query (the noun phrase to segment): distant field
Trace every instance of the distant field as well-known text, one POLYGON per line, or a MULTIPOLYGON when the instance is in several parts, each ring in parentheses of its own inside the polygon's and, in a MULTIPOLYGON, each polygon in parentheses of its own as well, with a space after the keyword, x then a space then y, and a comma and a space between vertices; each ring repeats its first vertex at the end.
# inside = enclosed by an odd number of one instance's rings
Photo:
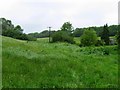
MULTIPOLYGON (((54 87, 61 88, 88 88, 92 87, 95 88, 99 88, 118 87, 118 63, 117 46, 86 47, 79 47, 79 46, 66 43, 48 43, 48 38, 43 38, 36 41, 32 41, 28 42, 14 39, 6 37, 2 37, 2 44, 3 42, 2 49, 2 58, 3 66, 3 87, 8 88, 16 88, 14 87, 21 88, 56 88, 54 87), (109 52, 109 55, 105 54, 105 52, 109 52)), ((79 43, 77 37, 75 42, 79 43)))

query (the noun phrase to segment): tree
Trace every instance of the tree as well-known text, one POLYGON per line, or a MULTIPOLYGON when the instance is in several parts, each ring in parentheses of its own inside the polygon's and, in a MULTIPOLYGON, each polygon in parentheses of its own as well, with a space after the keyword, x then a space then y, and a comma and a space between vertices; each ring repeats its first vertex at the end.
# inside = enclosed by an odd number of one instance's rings
POLYGON ((84 46, 88 46, 95 45, 97 41, 97 35, 95 31, 93 30, 95 29, 86 29, 83 33, 83 35, 81 37, 81 45, 84 46))
POLYGON ((117 34, 118 26, 119 25, 112 25, 108 27, 109 29, 109 36, 115 36, 117 34))
POLYGON ((68 35, 68 33, 64 31, 59 31, 55 32, 52 36, 52 42, 67 42, 72 44, 75 43, 72 36, 68 35))
MULTIPOLYGON (((42 38, 49 37, 49 31, 47 30, 45 30, 39 33, 38 32, 32 33, 27 34, 29 35, 36 38, 42 38)), ((50 33, 51 35, 57 31, 50 31, 50 33)))
POLYGON ((120 49, 120 25, 118 25, 118 30, 117 37, 117 41, 120 49))
POLYGON ((117 37, 118 47, 118 51, 119 61, 120 59, 120 25, 118 25, 118 30, 117 37))
MULTIPOLYGON (((93 29, 96 31, 97 35, 97 36, 101 37, 101 33, 103 32, 103 27, 105 26, 98 26, 100 27, 93 26, 92 27, 82 28, 76 28, 73 33, 73 36, 78 37, 80 37, 83 32, 85 29, 90 29, 88 28, 93 29)), ((119 25, 110 25, 108 28, 109 32, 109 36, 115 36, 117 34, 118 26, 119 25)))
POLYGON ((108 25, 106 25, 108 24, 104 25, 102 34, 101 35, 101 41, 102 39, 105 43, 105 45, 109 45, 109 40, 110 42, 109 35, 108 25))
POLYGON ((0 18, 1 22, 2 30, 2 35, 7 36, 9 35, 12 36, 14 35, 10 35, 11 32, 14 32, 12 31, 14 28, 14 26, 10 20, 6 20, 5 18, 0 18), (9 33, 10 34, 8 34, 8 33, 9 33))
POLYGON ((5 36, 11 37, 16 39, 25 40, 35 40, 35 38, 32 39, 32 37, 29 38, 27 34, 23 33, 23 30, 20 25, 18 25, 15 27, 13 26, 15 25, 13 25, 11 20, 7 20, 4 18, 0 18, 0 24, 2 27, 2 35, 5 36))
POLYGON ((18 25, 13 29, 19 33, 23 33, 23 30, 20 25, 18 25))
POLYGON ((73 28, 71 23, 70 22, 66 22, 62 25, 61 30, 59 30, 52 35, 52 42, 59 42, 57 41, 62 42, 64 42, 73 43, 71 44, 75 43, 72 36, 73 28))
POLYGON ((65 31, 69 34, 71 35, 73 31, 73 27, 71 23, 70 22, 66 22, 62 25, 61 30, 61 31, 65 31))
POLYGON ((83 33, 84 29, 82 28, 76 28, 73 33, 73 36, 76 37, 80 37, 83 33))

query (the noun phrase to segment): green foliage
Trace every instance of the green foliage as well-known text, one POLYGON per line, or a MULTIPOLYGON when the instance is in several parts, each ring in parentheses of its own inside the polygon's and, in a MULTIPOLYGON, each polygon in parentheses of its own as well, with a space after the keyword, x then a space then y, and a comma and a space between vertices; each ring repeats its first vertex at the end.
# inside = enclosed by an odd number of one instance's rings
POLYGON ((52 36, 52 42, 67 42, 72 44, 75 43, 72 36, 70 36, 67 32, 63 31, 57 31, 59 32, 55 32, 52 36))
POLYGON ((109 36, 115 36, 117 33, 118 29, 118 25, 112 25, 108 27, 109 31, 109 36))
POLYGON ((120 24, 118 27, 118 31, 116 37, 118 44, 119 46, 120 44, 120 24))
POLYGON ((1 21, 0 25, 1 23, 2 29, 2 35, 4 36, 11 37, 16 39, 25 40, 33 40, 34 39, 35 41, 35 38, 31 37, 30 39, 29 36, 27 34, 23 33, 23 30, 20 25, 18 25, 14 27, 14 26, 10 20, 6 20, 5 18, 0 18, 1 21))
POLYGON ((120 25, 118 25, 118 29, 117 38, 118 46, 118 50, 119 62, 120 60, 120 25))
POLYGON ((96 32, 92 29, 87 29, 87 31, 86 29, 81 37, 81 42, 82 46, 88 46, 95 45, 97 41, 97 37, 96 32))
POLYGON ((105 43, 101 40, 97 40, 96 44, 94 45, 97 46, 103 46, 104 44, 105 43))
POLYGON ((109 34, 108 25, 106 25, 108 24, 104 25, 103 31, 101 35, 101 41, 102 39, 105 43, 105 45, 109 45, 110 39, 109 38, 109 34))
POLYGON ((73 32, 73 36, 75 37, 79 37, 83 34, 84 30, 83 28, 76 28, 73 32))
POLYGON ((3 50, 2 51, 3 56, 2 57, 2 75, 2 84, 4 88, 117 88, 118 86, 118 63, 117 46, 110 46, 102 47, 104 46, 96 47, 84 47, 80 48, 79 46, 71 44, 65 43, 48 43, 48 38, 41 38, 34 42, 35 41, 33 41, 26 43, 26 41, 18 40, 6 37, 2 37, 2 39, 3 45, 1 46, 3 50), (104 55, 104 49, 106 49, 106 47, 109 51, 109 55, 104 55))
MULTIPOLYGON (((74 36, 76 37, 80 37, 84 31, 85 30, 91 28, 89 29, 94 29, 96 31, 97 35, 97 36, 101 36, 102 32, 103 32, 103 28, 105 27, 102 26, 98 27, 94 26, 95 27, 91 27, 81 28, 76 28, 73 33, 74 36)), ((109 36, 115 36, 117 33, 118 29, 118 25, 112 25, 108 27, 109 31, 109 36)))
POLYGON ((35 38, 29 35, 27 35, 28 42, 29 41, 36 41, 38 39, 36 38, 35 38))
MULTIPOLYGON (((27 34, 29 35, 36 38, 42 38, 49 37, 49 31, 47 30, 45 30, 39 33, 38 32, 32 33, 27 34)), ((50 31, 50 35, 51 35, 56 32, 54 31, 50 31)))
POLYGON ((105 48, 103 52, 104 55, 109 55, 110 52, 108 48, 105 48))
POLYGON ((73 31, 73 27, 71 23, 70 22, 66 22, 62 25, 61 30, 61 31, 65 31, 70 35, 71 35, 73 31))

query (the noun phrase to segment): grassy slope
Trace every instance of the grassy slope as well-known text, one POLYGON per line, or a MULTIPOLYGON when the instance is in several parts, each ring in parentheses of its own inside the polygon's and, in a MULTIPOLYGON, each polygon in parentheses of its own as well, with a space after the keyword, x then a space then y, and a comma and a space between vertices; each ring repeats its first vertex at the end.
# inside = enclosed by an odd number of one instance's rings
POLYGON ((116 46, 112 46, 106 47, 104 48, 110 50, 110 55, 103 55, 103 51, 104 47, 98 47, 94 48, 90 47, 85 48, 85 47, 81 48, 75 45, 73 45, 65 43, 48 43, 48 39, 39 39, 38 41, 28 42, 17 40, 11 38, 5 37, 4 36, 2 40, 3 42, 2 50, 3 58, 3 86, 6 87, 30 87, 34 88, 47 87, 68 87, 72 88, 81 87, 79 88, 86 87, 95 87, 117 87, 118 67, 116 46))

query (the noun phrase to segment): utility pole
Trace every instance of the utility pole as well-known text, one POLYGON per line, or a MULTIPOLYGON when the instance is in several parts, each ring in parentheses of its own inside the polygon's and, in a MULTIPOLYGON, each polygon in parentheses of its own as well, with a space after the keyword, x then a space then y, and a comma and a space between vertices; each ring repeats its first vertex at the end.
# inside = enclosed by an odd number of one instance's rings
POLYGON ((50 32, 52 27, 48 27, 49 29, 49 44, 50 42, 50 32))

